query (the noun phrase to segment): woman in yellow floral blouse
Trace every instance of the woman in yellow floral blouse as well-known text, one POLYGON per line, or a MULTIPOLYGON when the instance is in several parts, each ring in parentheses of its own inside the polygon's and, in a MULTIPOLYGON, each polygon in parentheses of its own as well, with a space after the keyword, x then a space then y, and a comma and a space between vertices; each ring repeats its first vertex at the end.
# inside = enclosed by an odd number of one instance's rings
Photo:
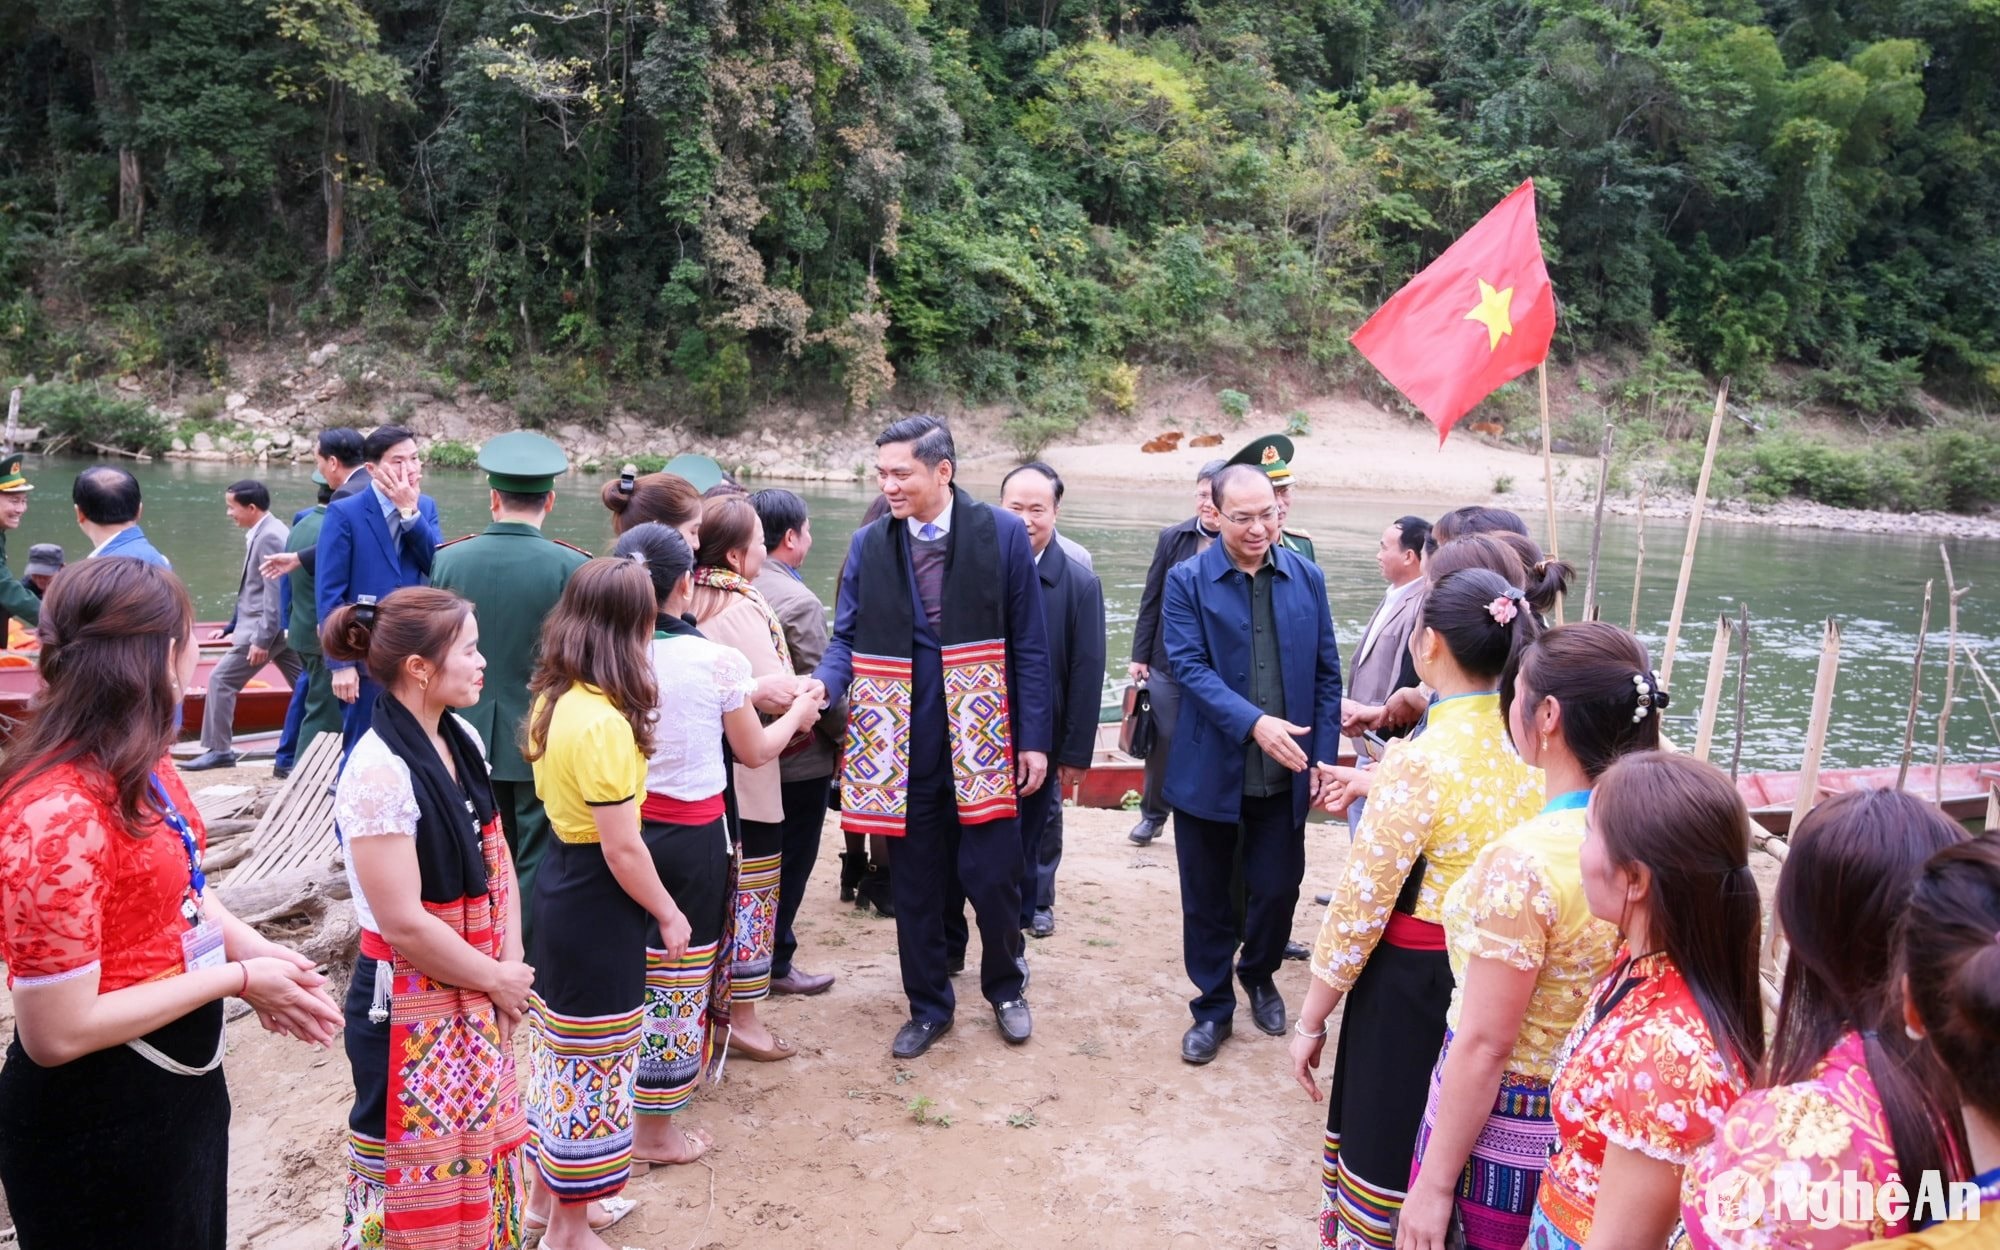
POLYGON ((1682 1171, 1710 1138, 1761 1062, 1765 1039, 1757 968, 1761 921, 1756 884, 1748 866, 1749 817, 1733 782, 1717 769, 1692 757, 1655 751, 1626 755, 1604 772, 1591 794, 1580 864, 1586 898, 1593 915, 1616 924, 1623 941, 1617 962, 1597 988, 1560 1054, 1550 1102, 1559 1142, 1541 1179, 1528 1244, 1534 1250, 1663 1246, 1676 1220, 1682 1171))
POLYGON ((1508 741, 1497 693, 1501 672, 1539 629, 1520 589, 1485 569, 1469 569, 1441 578, 1428 593, 1410 643, 1418 674, 1438 694, 1422 737, 1392 743, 1375 773, 1370 802, 1311 955, 1314 981, 1302 1007, 1292 1048, 1295 1077, 1316 1101, 1320 1096, 1315 1077, 1331 1012, 1348 995, 1330 1094, 1322 1173, 1321 1244, 1328 1247, 1389 1247, 1406 1186, 1432 1062, 1442 1041, 1453 982, 1441 924, 1441 899, 1490 842, 1541 809, 1544 789, 1540 772, 1523 763, 1508 741))
POLYGON ((1775 1199, 1782 1184, 1839 1184, 1846 1173, 1878 1185, 1897 1176, 1914 1192, 1926 1171, 1949 1177, 1953 1159, 1962 1157, 1950 1079, 1928 1044, 1909 1039, 1901 1025, 1894 961, 1894 933, 1927 858, 1968 836, 1933 805, 1905 792, 1884 789, 1847 792, 1815 808, 1794 833, 1777 888, 1775 916, 1789 942, 1781 1004, 1761 1086, 1735 1103, 1714 1139, 1687 1172, 1681 1194, 1683 1222, 1694 1250, 1831 1250, 1910 1231, 1908 1218, 1889 1223, 1874 1210, 1835 1211, 1832 1220, 1775 1199), (1762 1202, 1742 1202, 1744 1183, 1757 1185, 1762 1202))
POLYGON ((1617 929, 1592 915, 1584 894, 1579 858, 1591 785, 1620 755, 1657 748, 1665 698, 1639 640, 1613 625, 1591 622, 1556 628, 1525 649, 1503 677, 1501 699, 1510 738, 1526 762, 1545 771, 1548 800, 1540 814, 1489 846, 1444 897, 1444 926, 1457 985, 1416 1146, 1416 1161, 1397 1233, 1398 1250, 1439 1250, 1455 1221, 1469 1250, 1518 1250, 1526 1238, 1539 1180, 1555 1136, 1548 1100, 1556 1053, 1616 953, 1617 929))

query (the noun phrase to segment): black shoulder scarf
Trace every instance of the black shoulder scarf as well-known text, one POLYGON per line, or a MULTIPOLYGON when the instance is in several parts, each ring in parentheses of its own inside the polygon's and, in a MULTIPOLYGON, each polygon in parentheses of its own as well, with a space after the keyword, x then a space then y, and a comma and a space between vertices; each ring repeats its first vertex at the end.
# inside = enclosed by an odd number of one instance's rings
POLYGON ((494 823, 497 813, 487 764, 473 738, 456 717, 448 713, 441 718, 439 732, 451 752, 457 779, 447 770, 415 716, 386 691, 378 701, 371 726, 391 752, 408 766, 419 813, 415 847, 419 862, 421 899, 428 904, 449 904, 489 894, 488 876, 480 834, 494 823))

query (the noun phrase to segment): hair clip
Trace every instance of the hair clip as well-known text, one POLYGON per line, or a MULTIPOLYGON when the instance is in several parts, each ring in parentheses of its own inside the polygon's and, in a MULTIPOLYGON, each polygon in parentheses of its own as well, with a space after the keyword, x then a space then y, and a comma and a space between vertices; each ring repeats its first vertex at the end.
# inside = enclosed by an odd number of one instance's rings
POLYGON ((621 470, 617 488, 620 494, 631 496, 635 489, 637 470, 636 464, 628 463, 624 464, 621 470))
POLYGON ((372 628, 376 620, 378 599, 371 595, 357 595, 353 606, 355 620, 365 628, 372 628))
POLYGON ((1509 625, 1516 617, 1518 610, 1513 595, 1502 595, 1494 598, 1486 607, 1486 611, 1497 624, 1504 626, 1509 625))
POLYGON ((1663 711, 1669 706, 1670 700, 1668 692, 1659 686, 1657 676, 1650 673, 1635 673, 1632 677, 1635 686, 1637 705, 1632 717, 1633 724, 1640 723, 1650 712, 1663 711))

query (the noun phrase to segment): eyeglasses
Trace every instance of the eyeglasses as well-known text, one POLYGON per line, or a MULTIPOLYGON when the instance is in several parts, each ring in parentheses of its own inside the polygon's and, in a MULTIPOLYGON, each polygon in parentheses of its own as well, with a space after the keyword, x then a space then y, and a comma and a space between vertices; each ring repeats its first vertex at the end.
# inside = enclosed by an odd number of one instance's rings
POLYGON ((1277 524, 1279 513, 1273 508, 1254 514, 1222 513, 1223 518, 1233 525, 1239 527, 1247 527, 1258 524, 1269 526, 1277 524))

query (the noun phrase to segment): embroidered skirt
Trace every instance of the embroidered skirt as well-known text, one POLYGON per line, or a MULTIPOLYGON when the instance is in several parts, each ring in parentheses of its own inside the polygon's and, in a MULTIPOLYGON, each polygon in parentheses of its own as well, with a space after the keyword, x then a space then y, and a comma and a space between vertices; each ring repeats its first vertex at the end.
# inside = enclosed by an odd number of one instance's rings
POLYGON ((617 1194, 629 1180, 635 1091, 646 977, 645 945, 652 919, 617 883, 598 844, 550 843, 537 875, 529 961, 538 970, 529 1009, 527 1107, 530 1130, 529 1162, 559 1201, 575 1204, 617 1194))
POLYGON ((712 980, 732 899, 729 884, 730 857, 721 819, 697 826, 646 821, 641 831, 665 886, 691 923, 691 941, 684 955, 671 959, 659 945, 657 926, 648 926, 645 1001, 635 1103, 638 1114, 671 1114, 685 1107, 699 1082, 711 1035, 707 1022, 712 980))
MULTIPOLYGON (((221 1067, 194 1077, 166 1071, 125 1045, 111 1047, 54 1067, 42 1067, 29 1058, 16 1037, 0 1070, 0 1176, 21 1250, 74 1250, 81 1247, 171 1246, 178 1250, 222 1250, 226 1243, 229 1096, 221 1067)), ((223 1023, 222 1003, 212 1002, 146 1036, 145 1041, 180 1063, 199 1068, 215 1055, 223 1023)))
MULTIPOLYGON (((1550 1086, 1546 1082, 1509 1072, 1503 1074, 1492 1111, 1479 1134, 1455 1187, 1455 1211, 1463 1226, 1468 1250, 1518 1250, 1527 1239, 1542 1172, 1557 1137, 1549 1106, 1550 1086)), ((1443 1066, 1452 1040, 1449 1033, 1433 1071, 1410 1179, 1414 1182, 1438 1118, 1443 1066)))
POLYGON ((1443 1040, 1453 980, 1445 951, 1411 949, 1385 940, 1378 944, 1344 1003, 1331 1089, 1322 1165, 1321 1246, 1343 1250, 1388 1250, 1394 1244, 1393 1223, 1406 1195, 1414 1149, 1425 1106, 1430 1072, 1443 1040))
POLYGON ((511 1250, 523 1241, 520 1150, 527 1133, 511 1048, 501 1042, 493 1009, 484 997, 433 982, 386 950, 374 934, 366 932, 345 1002, 344 1042, 356 1088, 351 1113, 342 1249, 511 1250), (386 1121, 392 1103, 398 1119, 392 1133, 386 1121), (377 1006, 387 1012, 386 1020, 369 1018, 377 1006))
POLYGON ((735 1002, 753 1002, 769 997, 779 895, 783 827, 779 823, 741 821, 743 848, 735 899, 735 933, 731 999, 735 1002))

